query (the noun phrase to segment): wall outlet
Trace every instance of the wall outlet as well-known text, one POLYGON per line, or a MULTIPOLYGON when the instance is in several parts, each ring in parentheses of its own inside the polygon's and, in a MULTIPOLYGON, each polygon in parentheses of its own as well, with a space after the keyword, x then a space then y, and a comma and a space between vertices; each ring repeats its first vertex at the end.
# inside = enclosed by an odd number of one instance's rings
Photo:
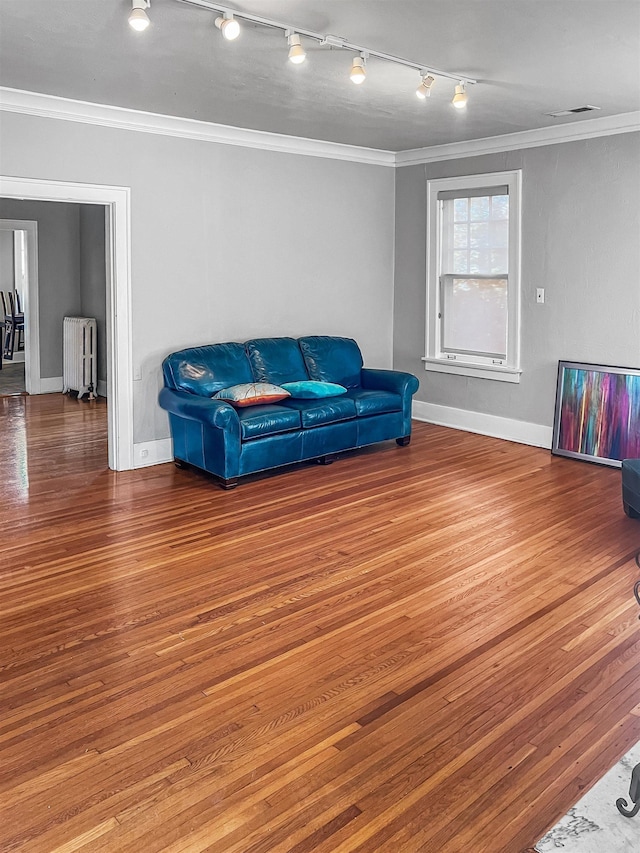
POLYGON ((545 292, 544 288, 537 288, 536 291, 536 303, 540 304, 544 304, 545 302, 545 292))
POLYGON ((148 449, 141 449, 140 453, 140 457, 143 458, 147 458, 148 456, 148 449))
POLYGON ((133 369, 133 381, 137 381, 141 380, 141 368, 139 365, 135 365, 133 369))

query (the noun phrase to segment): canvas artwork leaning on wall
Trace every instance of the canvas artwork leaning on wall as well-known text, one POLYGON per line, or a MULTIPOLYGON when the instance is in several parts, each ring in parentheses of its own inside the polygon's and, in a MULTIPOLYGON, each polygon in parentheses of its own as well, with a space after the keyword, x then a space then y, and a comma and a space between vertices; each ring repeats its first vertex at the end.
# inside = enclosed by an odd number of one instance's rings
POLYGON ((640 458, 640 369, 616 367, 559 361, 552 452, 556 454, 619 467, 623 458, 640 458))

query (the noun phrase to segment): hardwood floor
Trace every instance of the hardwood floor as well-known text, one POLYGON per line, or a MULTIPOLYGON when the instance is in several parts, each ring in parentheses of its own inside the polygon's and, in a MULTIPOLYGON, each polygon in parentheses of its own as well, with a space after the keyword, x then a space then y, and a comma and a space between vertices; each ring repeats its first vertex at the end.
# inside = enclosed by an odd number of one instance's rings
POLYGON ((534 843, 640 736, 640 625, 633 595, 640 525, 622 514, 619 470, 549 456, 547 451, 418 423, 408 449, 392 442, 345 456, 329 467, 302 465, 278 476, 254 478, 228 493, 194 472, 163 465, 124 474, 106 470, 106 406, 51 395, 0 399, 4 523, 1 579, 0 850, 36 853, 387 853, 519 853, 534 843))
POLYGON ((12 362, 3 360, 0 372, 0 396, 25 394, 25 362, 12 362))

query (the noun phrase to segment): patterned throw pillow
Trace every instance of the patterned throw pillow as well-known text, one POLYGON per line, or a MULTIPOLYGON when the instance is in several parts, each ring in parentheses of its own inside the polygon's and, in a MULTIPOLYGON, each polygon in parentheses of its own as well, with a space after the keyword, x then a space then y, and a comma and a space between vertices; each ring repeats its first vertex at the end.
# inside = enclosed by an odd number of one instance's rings
POLYGON ((243 383, 223 389, 213 395, 213 399, 224 400, 237 407, 241 407, 273 403, 277 402, 291 396, 289 392, 282 387, 269 383, 243 383))
POLYGON ((282 388, 291 394, 291 398, 304 399, 312 399, 330 397, 345 394, 348 390, 343 386, 335 383, 312 380, 302 380, 293 382, 283 383, 282 388))

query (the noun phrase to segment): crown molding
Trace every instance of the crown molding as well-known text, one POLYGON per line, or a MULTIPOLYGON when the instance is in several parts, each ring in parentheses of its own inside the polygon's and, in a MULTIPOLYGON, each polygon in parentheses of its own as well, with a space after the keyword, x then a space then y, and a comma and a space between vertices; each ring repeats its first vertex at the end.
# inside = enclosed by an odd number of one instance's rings
POLYGON ((640 111, 611 116, 580 120, 576 123, 558 125, 503 135, 396 152, 254 130, 70 99, 0 86, 0 111, 10 112, 180 138, 352 162, 390 167, 414 165, 555 144, 636 131, 640 131, 640 111))
POLYGON ((108 105, 104 105, 4 87, 0 87, 0 111, 4 111, 102 126, 106 127, 264 150, 384 166, 395 167, 395 152, 235 127, 191 119, 163 115, 108 105))
POLYGON ((498 136, 403 151, 397 153, 395 159, 396 167, 429 163, 466 157, 562 143, 629 132, 640 131, 640 110, 618 115, 581 120, 577 123, 536 129, 498 136))

